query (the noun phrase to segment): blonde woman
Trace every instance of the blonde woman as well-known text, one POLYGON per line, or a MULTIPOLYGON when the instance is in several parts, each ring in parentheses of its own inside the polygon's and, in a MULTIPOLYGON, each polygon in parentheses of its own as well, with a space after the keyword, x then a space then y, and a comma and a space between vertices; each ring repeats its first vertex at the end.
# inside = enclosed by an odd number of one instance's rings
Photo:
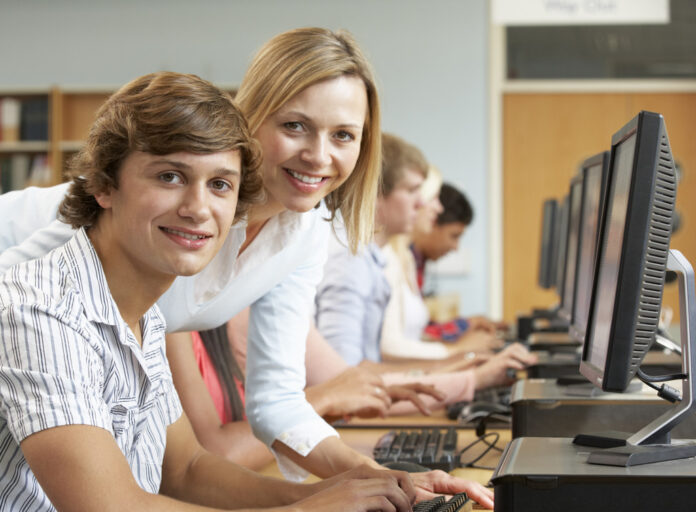
MULTIPOLYGON (((220 253, 202 273, 190 278, 178 278, 159 302, 170 331, 197 330, 218 327, 247 305, 251 306, 246 381, 246 413, 256 436, 272 449, 285 476, 302 478, 307 470, 324 478, 364 464, 377 466, 374 461, 349 448, 307 402, 303 392, 305 383, 304 352, 314 291, 321 276, 331 226, 327 221, 340 211, 345 223, 348 239, 353 249, 371 237, 378 183, 380 152, 380 114, 378 96, 371 67, 350 34, 314 28, 294 30, 278 35, 260 49, 241 84, 236 99, 249 122, 250 130, 262 146, 265 201, 250 208, 246 221, 234 226, 220 253)), ((421 498, 431 498, 433 492, 465 492, 485 506, 492 507, 492 493, 480 485, 437 472, 411 475, 421 498)), ((54 224, 41 241, 33 235, 22 251, 14 251, 0 258, 6 261, 47 244, 62 228, 54 224)))

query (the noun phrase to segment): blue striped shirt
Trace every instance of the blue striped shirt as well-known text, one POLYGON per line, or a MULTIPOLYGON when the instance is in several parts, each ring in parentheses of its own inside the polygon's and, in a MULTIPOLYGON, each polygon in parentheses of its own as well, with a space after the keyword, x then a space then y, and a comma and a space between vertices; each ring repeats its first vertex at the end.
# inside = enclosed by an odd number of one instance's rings
POLYGON ((100 427, 110 432, 127 460, 138 484, 148 492, 157 493, 160 485, 167 426, 175 421, 182 412, 165 355, 164 336, 165 324, 156 305, 141 318, 142 348, 122 318, 112 297, 99 259, 84 230, 79 230, 70 241, 41 258, 14 266, 0 278, 0 510, 55 510, 35 479, 18 444, 31 434, 53 427, 78 424, 100 427))

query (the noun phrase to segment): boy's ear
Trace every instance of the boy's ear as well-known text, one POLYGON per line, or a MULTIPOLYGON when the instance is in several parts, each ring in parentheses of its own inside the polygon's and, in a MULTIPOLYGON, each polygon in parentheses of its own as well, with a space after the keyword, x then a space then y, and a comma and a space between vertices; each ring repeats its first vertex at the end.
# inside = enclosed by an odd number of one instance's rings
POLYGON ((112 190, 109 186, 105 191, 94 194, 94 198, 102 209, 107 209, 111 208, 112 204, 112 190))

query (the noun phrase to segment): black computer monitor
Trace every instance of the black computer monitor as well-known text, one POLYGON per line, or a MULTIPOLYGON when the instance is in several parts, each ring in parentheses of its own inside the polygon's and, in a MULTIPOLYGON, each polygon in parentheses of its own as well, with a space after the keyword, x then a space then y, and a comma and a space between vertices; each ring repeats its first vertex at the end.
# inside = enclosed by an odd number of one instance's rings
POLYGON ((576 283, 576 269, 578 258, 578 254, 581 214, 583 182, 584 174, 581 172, 571 180, 570 189, 568 195, 568 226, 567 231, 565 256, 562 291, 560 298, 560 307, 558 313, 559 318, 572 323, 573 306, 575 297, 576 283))
POLYGON ((663 119, 659 114, 642 112, 613 136, 608 194, 605 215, 602 223, 589 322, 580 368, 581 373, 604 391, 623 391, 635 374, 655 336, 658 324, 671 229, 671 221, 676 193, 676 178, 663 119))
POLYGON ((583 178, 577 261, 575 281, 576 285, 572 311, 572 320, 569 330, 570 335, 579 342, 584 342, 588 322, 600 221, 603 209, 606 191, 610 153, 606 151, 586 159, 581 166, 581 171, 583 178))
POLYGON ((557 294, 560 301, 563 296, 564 291, 563 287, 564 285, 566 265, 566 255, 568 238, 569 218, 569 198, 566 194, 559 206, 557 227, 556 225, 557 239, 556 264, 555 263, 556 272, 554 281, 557 294))
POLYGON ((556 199, 548 199, 543 203, 542 216, 542 226, 540 254, 538 272, 538 285, 542 288, 547 289, 551 288, 555 285, 556 265, 557 237, 557 224, 558 204, 556 199))
MULTIPOLYGON (((637 372, 645 383, 651 380, 639 372, 639 367, 655 336, 658 326, 665 272, 668 260, 676 261, 669 248, 676 191, 676 175, 664 121, 661 115, 649 112, 641 112, 613 136, 606 208, 602 218, 589 320, 580 367, 581 373, 602 390, 620 392, 625 390, 637 372)), ((592 463, 615 465, 631 465, 696 456, 696 444, 669 444, 669 431, 693 410, 692 383, 683 376, 677 376, 683 378, 684 400, 638 432, 621 435, 579 436, 574 442, 598 447, 621 446, 615 449, 593 452, 588 460, 592 463)), ((685 316, 690 316, 690 308, 682 307, 685 316)), ((688 334, 689 330, 683 328, 681 333, 688 334)), ((691 352, 687 347, 685 358, 691 352)), ((691 367, 684 362, 685 370, 691 367)))

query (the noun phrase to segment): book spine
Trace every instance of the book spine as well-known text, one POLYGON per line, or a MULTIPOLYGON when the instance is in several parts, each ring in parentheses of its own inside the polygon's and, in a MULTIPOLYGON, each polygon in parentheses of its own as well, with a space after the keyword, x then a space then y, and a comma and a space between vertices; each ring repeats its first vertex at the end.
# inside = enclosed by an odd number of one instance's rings
POLYGON ((19 140, 20 113, 21 105, 20 100, 13 98, 7 97, 1 99, 0 114, 1 112, 0 124, 3 142, 15 142, 19 140))

